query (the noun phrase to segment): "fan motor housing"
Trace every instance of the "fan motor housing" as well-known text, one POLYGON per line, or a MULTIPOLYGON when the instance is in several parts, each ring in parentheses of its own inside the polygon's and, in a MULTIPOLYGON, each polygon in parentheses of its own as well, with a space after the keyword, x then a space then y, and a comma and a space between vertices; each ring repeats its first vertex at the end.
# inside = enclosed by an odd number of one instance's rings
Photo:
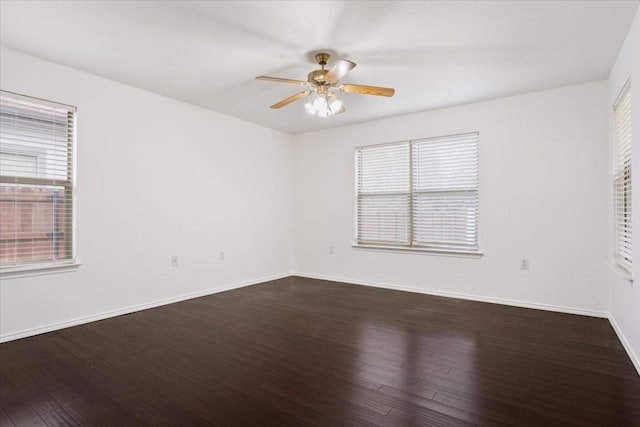
POLYGON ((315 70, 309 73, 308 76, 308 82, 315 86, 318 85, 327 85, 328 83, 325 77, 328 71, 329 70, 318 69, 320 70, 315 70))

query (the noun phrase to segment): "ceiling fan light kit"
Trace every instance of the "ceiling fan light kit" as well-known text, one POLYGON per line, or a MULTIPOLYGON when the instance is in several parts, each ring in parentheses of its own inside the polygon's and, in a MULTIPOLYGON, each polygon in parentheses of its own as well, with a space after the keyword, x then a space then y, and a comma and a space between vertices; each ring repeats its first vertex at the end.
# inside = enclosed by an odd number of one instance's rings
POLYGON ((330 59, 330 54, 322 52, 314 56, 321 68, 310 72, 307 77, 307 81, 275 77, 263 76, 255 77, 259 80, 293 84, 312 87, 311 89, 305 90, 271 105, 271 109, 278 109, 314 93, 315 97, 312 101, 305 103, 305 110, 316 117, 327 117, 342 113, 346 110, 343 103, 336 95, 336 91, 361 94, 391 97, 396 91, 392 88, 346 84, 338 84, 339 80, 356 66, 354 62, 344 59, 340 59, 329 69, 324 69, 330 59))
POLYGON ((319 95, 314 99, 304 105, 307 112, 318 117, 327 117, 344 112, 345 110, 343 103, 337 97, 334 93, 328 93, 325 95, 319 95))

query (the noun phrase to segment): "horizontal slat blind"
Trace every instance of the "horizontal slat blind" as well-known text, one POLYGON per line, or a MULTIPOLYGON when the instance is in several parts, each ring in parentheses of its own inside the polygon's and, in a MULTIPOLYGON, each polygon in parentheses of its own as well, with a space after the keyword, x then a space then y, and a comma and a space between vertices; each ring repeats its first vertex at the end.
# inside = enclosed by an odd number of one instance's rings
POLYGON ((394 246, 419 247, 446 250, 478 251, 478 133, 465 134, 375 146, 356 148, 356 170, 357 226, 356 239, 358 243, 394 246))
POLYGON ((10 93, 2 91, 0 95, 0 266, 4 268, 72 260, 73 256, 73 153, 75 108, 10 93))
POLYGON ((631 153, 632 149, 631 120, 632 115, 631 90, 630 83, 627 83, 621 92, 614 107, 615 146, 614 161, 614 207, 615 253, 616 261, 631 272, 632 260, 632 220, 631 216, 632 210, 631 153))
POLYGON ((359 149, 356 154, 357 168, 357 238, 359 242, 383 243, 399 245, 409 245, 410 191, 410 147, 408 143, 398 144, 359 149))
POLYGON ((456 249, 477 250, 478 243, 478 133, 426 139, 413 142, 412 146, 413 172, 413 244, 417 246, 438 247, 456 249))

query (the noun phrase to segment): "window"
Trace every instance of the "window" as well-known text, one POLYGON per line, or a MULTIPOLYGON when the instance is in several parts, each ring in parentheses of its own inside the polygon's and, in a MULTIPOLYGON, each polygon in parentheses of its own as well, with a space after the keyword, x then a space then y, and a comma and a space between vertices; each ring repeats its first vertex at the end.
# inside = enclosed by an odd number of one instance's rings
POLYGON ((631 165, 632 140, 631 133, 631 83, 627 81, 614 105, 614 163, 613 172, 614 216, 615 262, 630 273, 632 265, 632 209, 631 200, 632 196, 631 165))
POLYGON ((8 271, 74 263, 73 206, 74 177, 73 172, 73 158, 75 119, 75 108, 0 90, 0 269, 8 271))
POLYGON ((356 245, 367 246, 460 252, 478 252, 478 214, 479 210, 478 185, 478 133, 440 137, 356 148, 356 245))

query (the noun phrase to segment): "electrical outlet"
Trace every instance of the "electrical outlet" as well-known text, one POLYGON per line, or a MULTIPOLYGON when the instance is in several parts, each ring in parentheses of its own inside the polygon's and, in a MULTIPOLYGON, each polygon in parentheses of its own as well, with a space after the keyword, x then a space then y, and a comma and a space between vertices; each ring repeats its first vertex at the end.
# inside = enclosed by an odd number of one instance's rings
POLYGON ((179 265, 179 260, 178 256, 172 256, 171 259, 171 266, 174 267, 178 267, 179 265))
POLYGON ((521 259, 520 264, 520 269, 523 270, 529 270, 529 259, 521 259))
POLYGON ((225 260, 225 253, 224 251, 220 251, 219 258, 221 261, 225 260))
POLYGON ((334 254, 334 248, 333 246, 329 246, 329 254, 334 254))

